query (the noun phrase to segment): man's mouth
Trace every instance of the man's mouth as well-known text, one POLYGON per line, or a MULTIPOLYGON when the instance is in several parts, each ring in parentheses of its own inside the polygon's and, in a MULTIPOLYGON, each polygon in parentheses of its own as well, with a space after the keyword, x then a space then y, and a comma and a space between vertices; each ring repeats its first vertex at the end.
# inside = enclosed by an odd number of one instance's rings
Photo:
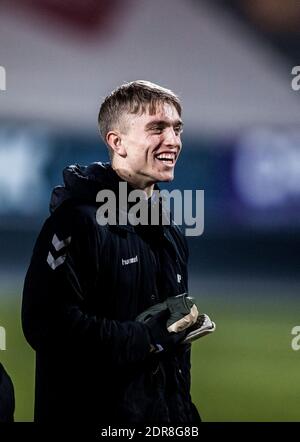
POLYGON ((174 152, 170 153, 162 153, 155 155, 155 158, 160 161, 166 164, 171 165, 175 164, 176 157, 176 153, 174 152))

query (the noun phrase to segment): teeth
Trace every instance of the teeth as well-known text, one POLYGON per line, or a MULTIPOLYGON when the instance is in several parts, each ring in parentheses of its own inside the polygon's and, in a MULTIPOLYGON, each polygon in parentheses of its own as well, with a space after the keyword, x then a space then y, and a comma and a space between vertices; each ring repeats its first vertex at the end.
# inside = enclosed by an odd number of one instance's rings
POLYGON ((157 155, 157 158, 161 160, 174 160, 175 158, 175 153, 162 153, 164 154, 157 155))

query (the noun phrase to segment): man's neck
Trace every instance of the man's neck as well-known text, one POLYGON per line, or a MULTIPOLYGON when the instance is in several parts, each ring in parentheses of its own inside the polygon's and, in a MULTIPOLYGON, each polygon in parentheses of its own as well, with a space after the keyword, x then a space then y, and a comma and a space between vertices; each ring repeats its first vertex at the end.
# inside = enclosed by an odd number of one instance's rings
POLYGON ((113 170, 116 172, 119 177, 129 183, 133 188, 138 189, 139 189, 145 192, 147 196, 147 198, 151 198, 154 188, 154 184, 145 183, 145 182, 142 178, 132 174, 131 172, 125 169, 117 168, 116 167, 112 165, 113 170))

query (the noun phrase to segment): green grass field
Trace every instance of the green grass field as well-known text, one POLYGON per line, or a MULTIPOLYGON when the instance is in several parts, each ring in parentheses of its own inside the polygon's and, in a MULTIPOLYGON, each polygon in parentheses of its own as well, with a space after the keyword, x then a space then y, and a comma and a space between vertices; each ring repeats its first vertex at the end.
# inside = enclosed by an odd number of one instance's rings
POLYGON ((299 303, 291 302, 275 307, 271 301, 260 303, 256 302, 254 306, 247 302, 236 306, 221 303, 210 308, 217 325, 217 329, 215 333, 193 344, 192 367, 192 395, 204 421, 300 421, 300 351, 294 351, 291 347, 291 330, 295 325, 300 324, 299 311, 299 303))
MULTIPOLYGON (((291 347, 291 329, 296 325, 300 325, 300 302, 295 300, 277 299, 276 302, 270 297, 261 301, 258 292, 254 297, 242 302, 238 299, 230 299, 213 297, 199 300, 198 304, 217 322, 217 329, 215 333, 193 343, 192 362, 192 395, 204 421, 300 421, 300 351, 293 351, 291 347)), ((33 413, 34 355, 22 335, 20 321, 20 299, 13 294, 5 292, 1 297, 0 325, 6 328, 6 351, 0 351, 0 359, 13 379, 16 396, 16 408, 15 417, 16 421, 32 421, 33 413)))

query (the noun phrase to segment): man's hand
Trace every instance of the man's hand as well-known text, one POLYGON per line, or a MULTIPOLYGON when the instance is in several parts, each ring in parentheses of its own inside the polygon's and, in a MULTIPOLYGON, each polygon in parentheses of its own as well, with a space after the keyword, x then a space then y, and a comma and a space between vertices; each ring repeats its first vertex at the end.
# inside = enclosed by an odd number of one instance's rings
POLYGON ((164 309, 146 321, 145 324, 148 328, 151 339, 151 345, 150 351, 158 352, 171 350, 178 344, 184 340, 188 332, 187 330, 175 333, 176 332, 169 332, 167 329, 167 321, 170 315, 169 309, 164 309))

